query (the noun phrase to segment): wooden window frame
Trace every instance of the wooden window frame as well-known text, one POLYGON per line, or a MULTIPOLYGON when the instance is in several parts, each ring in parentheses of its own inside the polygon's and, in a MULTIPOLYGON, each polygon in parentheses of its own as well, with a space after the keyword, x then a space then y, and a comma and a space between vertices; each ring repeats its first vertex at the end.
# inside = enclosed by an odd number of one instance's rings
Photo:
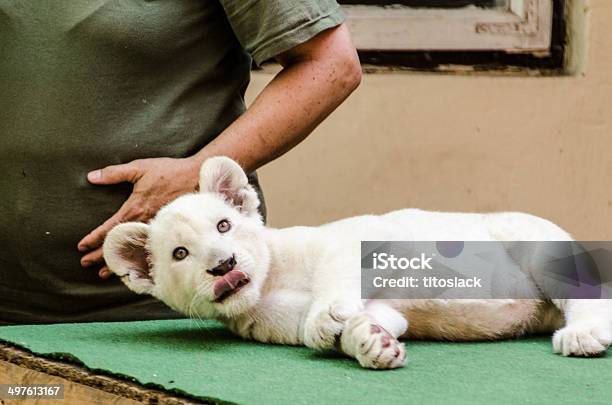
POLYGON ((511 0, 508 9, 488 9, 473 7, 467 7, 455 9, 426 9, 392 6, 387 7, 368 5, 342 5, 347 15, 347 23, 357 50, 364 51, 496 51, 544 56, 550 52, 553 23, 553 0, 511 0))

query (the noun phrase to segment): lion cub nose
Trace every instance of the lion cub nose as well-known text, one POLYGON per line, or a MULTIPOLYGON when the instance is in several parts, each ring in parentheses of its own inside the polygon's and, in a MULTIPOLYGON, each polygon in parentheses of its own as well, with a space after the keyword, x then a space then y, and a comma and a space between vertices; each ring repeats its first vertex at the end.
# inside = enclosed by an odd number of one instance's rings
POLYGON ((220 261, 219 265, 215 267, 212 269, 207 270, 208 273, 217 276, 222 276, 229 272, 229 271, 233 270, 237 263, 234 256, 230 257, 230 258, 224 261, 220 261))

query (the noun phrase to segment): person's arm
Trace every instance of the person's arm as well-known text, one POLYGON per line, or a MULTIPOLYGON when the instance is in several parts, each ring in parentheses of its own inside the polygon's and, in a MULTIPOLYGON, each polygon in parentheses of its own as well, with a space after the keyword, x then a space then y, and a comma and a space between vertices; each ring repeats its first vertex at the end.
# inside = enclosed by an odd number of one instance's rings
MULTIPOLYGON (((81 260, 82 267, 89 267, 103 262, 101 246, 106 235, 116 224, 127 221, 138 221, 145 222, 152 218, 162 206, 181 195, 197 189, 199 168, 207 157, 222 155, 228 156, 239 162, 246 171, 250 172, 285 153, 299 143, 359 85, 361 78, 361 67, 345 24, 326 30, 307 41, 277 56, 277 60, 283 67, 282 71, 265 87, 247 111, 221 133, 218 137, 192 157, 181 159, 162 158, 140 159, 126 164, 111 166, 89 173, 88 180, 96 186, 129 182, 134 183, 133 192, 117 213, 82 239, 78 245, 78 250, 85 253, 81 260)), ((101 278, 108 278, 112 273, 103 266, 99 273, 101 278)))

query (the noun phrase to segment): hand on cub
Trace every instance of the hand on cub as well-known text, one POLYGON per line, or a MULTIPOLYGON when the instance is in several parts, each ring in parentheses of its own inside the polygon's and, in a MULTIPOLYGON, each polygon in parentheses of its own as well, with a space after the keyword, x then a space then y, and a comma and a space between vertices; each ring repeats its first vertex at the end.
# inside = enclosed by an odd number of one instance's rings
POLYGON ((161 207, 179 196, 197 190, 199 164, 192 158, 179 159, 165 158, 137 159, 125 164, 109 166, 88 173, 87 178, 90 183, 97 185, 108 185, 129 182, 134 184, 132 193, 119 210, 110 218, 83 238, 78 244, 78 251, 85 253, 81 260, 81 266, 88 267, 103 265, 99 271, 99 276, 105 279, 110 277, 111 273, 105 265, 103 260, 102 245, 106 234, 116 225, 122 222, 131 221, 145 222, 152 218, 161 207))

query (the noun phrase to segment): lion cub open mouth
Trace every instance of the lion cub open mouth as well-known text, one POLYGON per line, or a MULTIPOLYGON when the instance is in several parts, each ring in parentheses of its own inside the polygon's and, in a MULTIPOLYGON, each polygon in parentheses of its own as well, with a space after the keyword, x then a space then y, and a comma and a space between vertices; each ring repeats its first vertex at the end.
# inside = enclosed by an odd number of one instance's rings
POLYGON ((213 286, 213 293, 215 297, 214 301, 218 303, 235 294, 246 285, 250 282, 250 278, 244 273, 238 270, 232 270, 221 277, 220 279, 216 280, 213 286))

